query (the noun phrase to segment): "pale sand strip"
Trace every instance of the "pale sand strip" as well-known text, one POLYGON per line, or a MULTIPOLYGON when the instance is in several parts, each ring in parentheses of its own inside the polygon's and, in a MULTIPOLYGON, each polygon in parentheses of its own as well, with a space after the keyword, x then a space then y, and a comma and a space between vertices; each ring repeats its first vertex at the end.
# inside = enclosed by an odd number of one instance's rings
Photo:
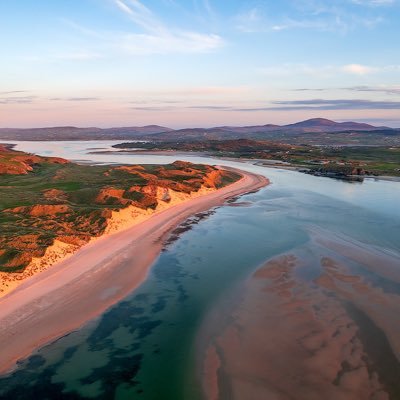
POLYGON ((241 171, 242 179, 217 191, 193 199, 166 209, 155 216, 121 232, 101 238, 85 246, 67 260, 61 262, 31 278, 18 288, 0 300, 0 372, 5 372, 13 367, 17 360, 27 356, 35 349, 77 328, 87 321, 99 315, 111 306, 128 295, 145 280, 150 267, 160 253, 166 236, 180 223, 190 216, 223 203, 226 199, 256 190, 267 185, 269 180, 261 176, 241 171))
MULTIPOLYGON (((143 209, 132 205, 117 211, 112 211, 112 215, 107 221, 107 227, 104 233, 99 236, 91 238, 90 242, 97 241, 100 237, 110 235, 137 225, 170 207, 179 204, 215 191, 217 189, 203 187, 196 192, 188 193, 179 192, 169 189, 158 187, 157 192, 158 206, 154 209, 143 209), (166 194, 168 201, 163 200, 166 194)), ((0 272, 0 299, 22 285, 33 276, 50 268, 55 264, 65 260, 70 257, 81 248, 83 244, 79 245, 66 243, 57 238, 52 245, 47 248, 45 254, 41 257, 34 257, 30 263, 22 273, 12 273, 0 272)))

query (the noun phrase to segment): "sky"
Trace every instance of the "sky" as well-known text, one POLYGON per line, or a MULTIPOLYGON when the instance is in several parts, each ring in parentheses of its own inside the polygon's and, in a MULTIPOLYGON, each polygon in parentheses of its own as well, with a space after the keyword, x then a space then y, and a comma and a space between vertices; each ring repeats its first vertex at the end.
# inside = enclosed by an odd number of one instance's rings
POLYGON ((342 121, 352 120, 400 128, 400 0, 84 0, 0 0, 0 127, 89 126, 139 126, 155 124, 176 128, 233 125, 285 124, 310 118, 322 117, 342 121))

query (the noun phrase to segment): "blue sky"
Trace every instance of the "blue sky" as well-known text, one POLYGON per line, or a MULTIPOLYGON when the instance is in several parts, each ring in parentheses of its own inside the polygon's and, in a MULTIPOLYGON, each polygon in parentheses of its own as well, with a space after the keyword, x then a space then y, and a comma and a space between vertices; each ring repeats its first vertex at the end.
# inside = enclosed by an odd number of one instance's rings
POLYGON ((286 123, 313 117, 324 117, 340 120, 359 120, 379 125, 400 126, 400 7, 399 0, 282 0, 231 1, 213 0, 8 0, 0 2, 0 127, 14 127, 68 125, 89 126, 115 126, 161 124, 173 127, 286 123))

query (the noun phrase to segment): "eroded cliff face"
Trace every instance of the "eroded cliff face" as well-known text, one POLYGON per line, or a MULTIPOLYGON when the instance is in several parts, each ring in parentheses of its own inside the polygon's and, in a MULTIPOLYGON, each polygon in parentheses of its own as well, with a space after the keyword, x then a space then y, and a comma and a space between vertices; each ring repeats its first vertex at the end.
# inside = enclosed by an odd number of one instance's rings
POLYGON ((65 159, 53 157, 42 157, 21 152, 12 150, 8 147, 0 144, 0 177, 2 174, 23 175, 32 172, 35 166, 43 163, 64 164, 69 163, 65 159))
MULTIPOLYGON (((162 166, 83 166, 61 160, 27 155, 27 159, 34 162, 18 176, 13 171, 0 175, 0 273, 3 283, 15 279, 23 279, 71 254, 83 245, 104 234, 112 233, 139 222, 156 212, 191 198, 217 189, 238 179, 239 175, 210 166, 179 162, 162 166)), ((3 153, 9 152, 7 159, 14 157, 23 158, 24 153, 14 152, 3 148, 3 153)), ((4 162, 0 159, 0 165, 4 162)))

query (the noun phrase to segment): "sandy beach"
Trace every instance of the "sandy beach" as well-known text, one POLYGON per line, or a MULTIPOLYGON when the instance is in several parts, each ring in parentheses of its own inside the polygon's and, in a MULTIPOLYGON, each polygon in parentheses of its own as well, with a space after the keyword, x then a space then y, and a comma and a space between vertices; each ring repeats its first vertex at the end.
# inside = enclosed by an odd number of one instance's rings
POLYGON ((217 190, 213 187, 208 187, 204 186, 195 192, 187 193, 179 192, 172 189, 167 189, 160 187, 156 187, 157 207, 144 209, 133 205, 128 206, 119 210, 111 211, 111 215, 107 220, 107 225, 105 231, 98 236, 92 236, 88 243, 67 243, 59 239, 55 239, 52 245, 47 248, 43 256, 39 257, 33 257, 31 261, 25 268, 23 272, 15 273, 0 272, 0 299, 22 285, 33 276, 46 270, 53 267, 57 263, 65 260, 70 257, 86 244, 96 241, 100 238, 114 234, 132 227, 141 223, 153 217, 168 208, 186 202, 213 192, 217 190))
POLYGON ((0 369, 3 373, 12 369, 16 361, 29 355, 32 351, 57 338, 79 327, 84 323, 98 316, 108 308, 129 294, 145 280, 150 267, 161 251, 166 238, 173 229, 187 218, 192 215, 222 204, 230 198, 260 189, 269 183, 267 179, 261 176, 237 170, 243 177, 238 181, 221 189, 173 206, 138 224, 123 231, 103 237, 85 246, 67 259, 32 277, 12 292, 0 299, 0 369))

